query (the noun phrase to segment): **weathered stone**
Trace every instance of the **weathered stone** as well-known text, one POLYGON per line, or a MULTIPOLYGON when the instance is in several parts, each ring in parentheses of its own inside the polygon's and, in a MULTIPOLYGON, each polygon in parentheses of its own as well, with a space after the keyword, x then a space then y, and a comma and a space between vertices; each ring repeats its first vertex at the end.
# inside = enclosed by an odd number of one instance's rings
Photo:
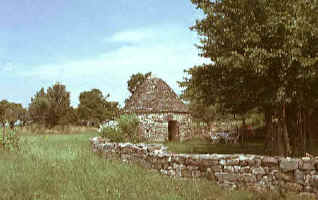
POLYGON ((225 165, 230 166, 238 165, 239 164, 239 160, 237 159, 233 159, 235 160, 226 160, 225 165))
POLYGON ((296 183, 303 184, 305 183, 305 177, 303 172, 297 169, 296 169, 294 173, 295 178, 296 182, 296 183))
POLYGON ((304 187, 304 192, 307 192, 312 193, 313 192, 313 188, 310 186, 308 185, 304 187))
POLYGON ((207 168, 206 176, 208 180, 212 180, 215 181, 216 179, 216 175, 215 177, 214 173, 211 168, 207 168))
POLYGON ((302 192, 303 190, 303 186, 301 184, 286 182, 284 187, 286 187, 288 191, 297 192, 302 192))
POLYGON ((201 160, 202 164, 207 167, 218 165, 220 163, 216 160, 208 160, 204 159, 206 160, 201 160))
POLYGON ((198 170, 193 170, 192 173, 192 177, 196 178, 201 177, 201 172, 198 170))
POLYGON ((243 173, 249 173, 251 169, 249 166, 245 166, 247 167, 241 167, 240 172, 243 173))
POLYGON ((265 174, 265 170, 263 168, 259 167, 260 168, 254 168, 252 169, 252 173, 255 175, 264 175, 265 174))
POLYGON ((232 166, 224 166, 223 171, 226 172, 233 173, 234 171, 234 167, 232 166))
POLYGON ((278 179, 276 180, 291 181, 293 180, 293 178, 290 174, 286 174, 281 172, 277 173, 276 172, 275 177, 278 179))
POLYGON ((241 169, 241 167, 239 166, 234 166, 234 171, 235 173, 239 173, 241 169))
POLYGON ((215 172, 222 172, 223 169, 222 166, 217 165, 215 166, 211 166, 210 168, 215 172))
POLYGON ((255 183, 257 181, 255 175, 244 173, 246 174, 241 174, 239 178, 239 180, 245 183, 255 183))
POLYGON ((250 164, 246 161, 248 160, 240 160, 239 165, 243 167, 247 166, 250 164))
POLYGON ((317 171, 318 169, 318 159, 315 159, 314 161, 314 165, 317 171))
POLYGON ((311 160, 309 161, 303 161, 303 163, 301 167, 301 169, 306 170, 314 170, 315 168, 314 163, 315 162, 311 160))
POLYGON ((238 178, 236 175, 237 174, 231 173, 218 172, 214 174, 216 175, 214 176, 216 176, 218 181, 220 182, 224 182, 226 181, 230 182, 234 182, 239 179, 238 178))
POLYGON ((255 156, 251 155, 246 156, 238 154, 230 155, 209 154, 202 155, 196 154, 192 155, 182 154, 175 154, 167 153, 165 147, 163 146, 150 152, 146 148, 154 146, 143 144, 136 145, 127 143, 118 144, 114 143, 107 143, 101 140, 91 144, 94 151, 100 151, 103 157, 110 159, 114 158, 135 163, 146 168, 157 169, 160 173, 174 177, 196 178, 205 177, 209 180, 217 180, 220 184, 236 187, 240 185, 257 188, 264 191, 268 189, 273 191, 280 187, 282 192, 290 191, 299 193, 301 192, 314 193, 318 194, 318 172, 316 168, 317 159, 307 158, 298 159, 255 156), (183 162, 189 165, 181 164, 183 162))
POLYGON ((312 176, 311 177, 310 181, 311 185, 315 188, 318 188, 318 175, 314 175, 312 176))
POLYGON ((280 160, 280 169, 284 172, 292 171, 293 170, 298 169, 300 161, 300 159, 288 159, 288 158, 286 159, 284 158, 280 160))
POLYGON ((200 161, 199 160, 189 159, 186 161, 186 165, 196 166, 200 166, 200 161))

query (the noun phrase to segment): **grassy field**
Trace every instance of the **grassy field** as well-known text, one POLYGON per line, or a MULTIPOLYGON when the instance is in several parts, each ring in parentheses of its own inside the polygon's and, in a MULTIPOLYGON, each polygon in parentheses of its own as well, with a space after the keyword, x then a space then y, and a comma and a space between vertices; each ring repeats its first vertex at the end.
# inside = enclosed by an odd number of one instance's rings
POLYGON ((140 199, 250 199, 255 199, 252 193, 239 191, 227 192, 212 183, 205 180, 180 180, 162 176, 155 172, 143 169, 139 167, 125 164, 115 161, 108 161, 99 157, 95 154, 91 152, 88 140, 95 133, 84 133, 86 134, 58 135, 24 136, 22 139, 22 150, 19 152, 4 152, 0 151, 0 199, 140 199))
POLYGON ((91 151, 88 139, 97 134, 93 132, 80 133, 82 134, 54 135, 32 135, 31 133, 21 138, 22 147, 19 152, 4 152, 0 150, 0 199, 74 199, 78 200, 83 199, 139 199, 137 200, 149 199, 153 200, 160 199, 208 199, 229 200, 236 199, 240 200, 251 199, 281 199, 271 194, 256 194, 245 191, 230 191, 221 188, 213 182, 202 179, 193 180, 175 179, 160 175, 158 172, 147 170, 137 166, 120 163, 119 161, 111 161, 103 159, 91 151))
MULTIPOLYGON (((198 137, 196 138, 192 138, 191 140, 183 142, 168 142, 164 144, 168 146, 168 150, 172 152, 179 153, 202 154, 210 154, 214 153, 223 154, 231 154, 235 153, 250 154, 265 155, 264 148, 264 142, 262 138, 254 138, 249 140, 245 146, 241 146, 240 144, 211 144, 211 142, 207 140, 198 137)), ((314 139, 312 147, 308 151, 310 154, 318 156, 318 139, 314 139)))

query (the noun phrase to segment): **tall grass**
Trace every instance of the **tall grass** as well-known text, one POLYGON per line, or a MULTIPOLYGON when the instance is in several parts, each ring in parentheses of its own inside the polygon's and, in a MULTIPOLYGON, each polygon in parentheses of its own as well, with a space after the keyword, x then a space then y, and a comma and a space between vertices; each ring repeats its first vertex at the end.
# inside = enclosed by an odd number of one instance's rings
POLYGON ((146 170, 137 166, 125 164, 115 161, 104 160, 94 153, 92 153, 88 140, 93 134, 89 132, 76 135, 52 135, 26 136, 22 137, 22 144, 20 152, 4 152, 0 151, 0 199, 74 199, 78 200, 85 199, 136 199, 140 200, 147 199, 220 199, 258 199, 264 198, 248 192, 242 191, 231 191, 223 190, 212 182, 205 180, 193 180, 173 179, 168 177, 160 176, 157 172, 146 170))

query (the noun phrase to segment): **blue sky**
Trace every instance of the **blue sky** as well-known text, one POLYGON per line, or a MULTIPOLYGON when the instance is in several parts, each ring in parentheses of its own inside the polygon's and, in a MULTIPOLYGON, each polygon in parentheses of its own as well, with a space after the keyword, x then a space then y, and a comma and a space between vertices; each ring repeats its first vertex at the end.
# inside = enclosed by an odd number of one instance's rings
POLYGON ((194 45, 198 43, 199 39, 196 33, 188 29, 202 15, 200 11, 195 9, 190 0, 66 0, 5 0, 1 2, 0 13, 0 98, 20 103, 26 106, 30 103, 30 98, 42 87, 46 88, 57 82, 64 84, 71 93, 71 104, 77 107, 80 92, 96 88, 100 89, 104 94, 111 94, 110 100, 116 100, 122 104, 129 94, 126 82, 133 73, 151 71, 154 75, 163 79, 178 93, 181 93, 176 82, 181 80, 184 75, 183 70, 205 61, 198 56, 198 51, 194 45))

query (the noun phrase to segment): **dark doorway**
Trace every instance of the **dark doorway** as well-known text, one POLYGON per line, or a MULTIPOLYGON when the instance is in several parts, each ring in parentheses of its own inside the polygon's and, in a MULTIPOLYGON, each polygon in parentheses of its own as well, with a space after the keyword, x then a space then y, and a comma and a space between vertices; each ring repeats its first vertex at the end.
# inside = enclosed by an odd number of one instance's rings
POLYGON ((171 141, 176 141, 178 137, 179 131, 179 126, 177 121, 173 120, 169 121, 168 122, 168 140, 171 141))

